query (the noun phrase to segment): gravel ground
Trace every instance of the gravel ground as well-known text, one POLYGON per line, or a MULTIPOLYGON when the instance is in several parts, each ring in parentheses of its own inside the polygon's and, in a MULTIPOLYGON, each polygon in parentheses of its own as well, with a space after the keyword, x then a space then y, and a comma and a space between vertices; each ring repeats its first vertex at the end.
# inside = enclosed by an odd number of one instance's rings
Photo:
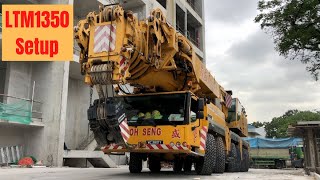
POLYGON ((212 174, 211 176, 201 176, 197 175, 193 172, 187 174, 185 173, 175 174, 172 170, 168 169, 156 174, 151 174, 148 169, 144 169, 142 173, 138 174, 130 174, 128 168, 129 167, 122 166, 122 167, 110 169, 86 168, 36 168, 24 169, 20 168, 4 169, 0 169, 0 180, 106 180, 113 179, 117 180, 126 179, 186 179, 199 180, 206 179, 229 180, 239 179, 250 180, 314 180, 313 177, 304 175, 303 169, 286 169, 282 170, 272 169, 250 169, 249 172, 216 174, 212 174))

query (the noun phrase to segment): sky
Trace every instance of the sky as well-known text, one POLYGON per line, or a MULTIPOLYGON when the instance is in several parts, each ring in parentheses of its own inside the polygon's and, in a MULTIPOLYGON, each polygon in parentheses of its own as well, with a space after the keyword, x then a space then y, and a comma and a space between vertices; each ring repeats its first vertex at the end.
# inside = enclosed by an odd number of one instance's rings
POLYGON ((206 59, 207 67, 212 74, 223 87, 227 90, 231 89, 233 92, 233 97, 238 97, 245 108, 248 115, 248 122, 261 121, 266 122, 271 121, 273 117, 277 117, 282 115, 289 109, 308 110, 320 109, 320 83, 315 81, 309 73, 305 70, 306 65, 298 61, 292 61, 278 55, 274 48, 273 38, 260 29, 260 25, 253 21, 258 12, 256 9, 258 0, 205 0, 206 59))

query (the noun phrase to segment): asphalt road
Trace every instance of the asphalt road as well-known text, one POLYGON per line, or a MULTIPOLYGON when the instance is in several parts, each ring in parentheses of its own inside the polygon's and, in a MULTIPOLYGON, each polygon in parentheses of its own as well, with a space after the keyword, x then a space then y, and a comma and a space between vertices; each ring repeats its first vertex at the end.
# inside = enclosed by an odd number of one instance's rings
POLYGON ((138 174, 130 174, 127 167, 120 167, 118 168, 109 169, 87 168, 36 168, 24 169, 20 168, 6 169, 0 169, 0 180, 106 180, 137 179, 184 179, 199 180, 206 179, 229 180, 239 179, 252 180, 313 180, 313 177, 304 175, 303 169, 293 170, 255 169, 250 169, 249 172, 241 173, 235 173, 213 174, 210 176, 200 176, 193 172, 187 174, 185 173, 175 174, 172 170, 168 169, 156 174, 151 174, 148 169, 144 169, 142 173, 138 174))

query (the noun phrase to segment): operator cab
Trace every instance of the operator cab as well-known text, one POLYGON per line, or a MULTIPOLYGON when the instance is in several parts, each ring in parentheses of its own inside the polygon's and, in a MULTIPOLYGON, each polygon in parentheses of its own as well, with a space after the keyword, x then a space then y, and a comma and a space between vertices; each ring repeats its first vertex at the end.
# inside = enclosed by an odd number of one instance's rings
POLYGON ((232 100, 232 104, 230 109, 229 107, 227 122, 230 123, 235 121, 239 121, 240 120, 242 115, 246 115, 244 114, 246 113, 244 108, 241 104, 239 100, 237 98, 233 98, 232 100))
POLYGON ((247 136, 248 132, 247 125, 247 117, 245 109, 241 104, 239 100, 240 99, 234 98, 232 100, 232 104, 228 111, 228 116, 226 120, 230 129, 232 129, 234 133, 235 132, 242 137, 243 137, 247 136))
POLYGON ((116 104, 122 107, 124 113, 126 113, 127 121, 129 126, 146 126, 169 125, 184 125, 188 124, 197 120, 197 114, 199 114, 198 107, 198 101, 193 97, 191 92, 177 92, 175 93, 160 93, 141 95, 131 95, 121 96, 115 97, 116 104))

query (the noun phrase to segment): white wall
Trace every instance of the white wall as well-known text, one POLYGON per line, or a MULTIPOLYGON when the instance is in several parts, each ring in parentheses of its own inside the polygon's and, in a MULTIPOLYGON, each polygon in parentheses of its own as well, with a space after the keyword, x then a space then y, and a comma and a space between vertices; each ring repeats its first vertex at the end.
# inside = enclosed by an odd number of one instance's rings
POLYGON ((43 121, 45 125, 42 136, 43 138, 39 140, 38 147, 42 150, 36 152, 40 152, 36 155, 44 160, 44 164, 56 166, 58 165, 58 150, 64 147, 59 147, 59 139, 60 129, 61 113, 62 91, 63 82, 64 74, 64 62, 37 62, 32 64, 32 75, 31 82, 36 81, 35 95, 35 99, 42 102, 41 108, 43 121))
POLYGON ((24 129, 20 127, 19 129, 19 127, 13 128, 15 127, 11 127, 0 125, 0 147, 14 146, 17 145, 25 145, 24 136, 24 129))
POLYGON ((11 124, 2 124, 0 127, 0 147, 21 146, 23 147, 22 152, 23 150, 23 155, 28 156, 33 156, 38 160, 46 160, 41 156, 40 155, 42 150, 41 145, 41 139, 44 137, 42 136, 43 128, 41 127, 33 127, 19 126, 11 124))
POLYGON ((89 94, 90 90, 89 86, 85 84, 83 80, 75 79, 70 77, 69 82, 69 92, 67 110, 66 130, 65 139, 66 145, 67 145, 69 149, 76 149, 85 138, 87 138, 88 130, 87 110, 89 106, 89 94))
MULTIPOLYGON (((32 89, 31 82, 31 76, 32 68, 31 63, 25 62, 12 62, 8 63, 8 67, 9 67, 7 72, 6 77, 9 83, 6 83, 5 85, 7 90, 6 94, 17 97, 24 98, 30 98, 32 89)), ((8 103, 14 101, 10 98, 8 98, 8 103)))

